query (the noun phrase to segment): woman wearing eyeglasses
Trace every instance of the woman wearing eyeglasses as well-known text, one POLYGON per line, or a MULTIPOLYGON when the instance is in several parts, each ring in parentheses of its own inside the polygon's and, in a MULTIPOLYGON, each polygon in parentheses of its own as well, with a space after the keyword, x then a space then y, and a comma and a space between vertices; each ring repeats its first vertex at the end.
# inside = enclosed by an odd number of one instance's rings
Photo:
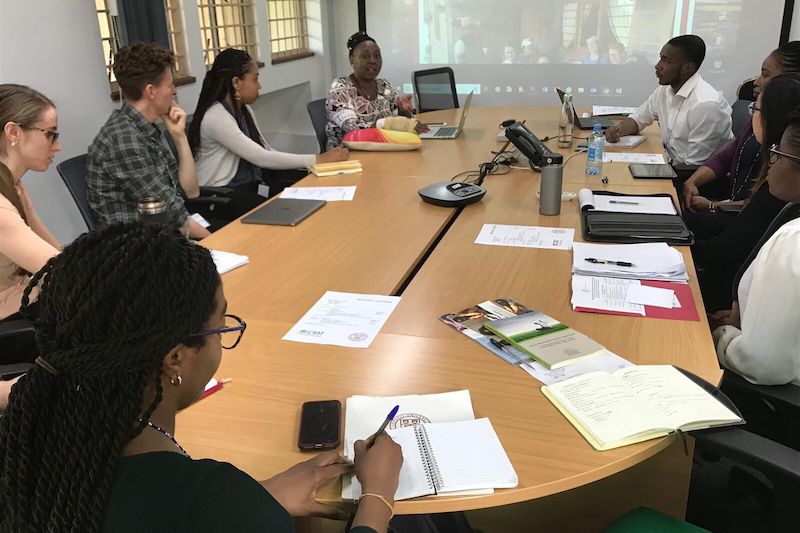
MULTIPOLYGON (((56 108, 47 97, 28 87, 10 84, 0 84, 0 320, 15 319, 20 307, 22 293, 31 273, 39 270, 49 258, 59 253, 61 245, 48 230, 34 209, 21 178, 30 170, 46 171, 61 146, 58 140, 56 108)), ((18 335, 0 342, 0 364, 30 360, 34 353, 33 335, 18 335)), ((0 382, 0 408, 7 397, 11 382, 0 382)))
POLYGON ((316 502, 313 495, 320 484, 353 470, 370 497, 361 499, 354 521, 353 533, 386 532, 403 457, 400 448, 384 433, 367 449, 363 440, 356 443, 355 465, 346 464, 335 452, 324 453, 260 483, 228 463, 193 457, 181 445, 180 427, 176 427, 176 413, 196 401, 219 366, 223 347, 235 347, 246 326, 239 318, 228 314, 222 286, 210 253, 170 228, 139 223, 117 224, 80 236, 34 275, 25 293, 23 311, 35 320, 40 355, 31 370, 13 387, 7 411, 0 419, 0 524, 2 531, 159 532, 293 532, 293 516, 325 516, 343 518, 343 511, 316 502), (28 307, 29 296, 38 286, 40 293, 35 310, 28 307))
MULTIPOLYGON (((753 383, 767 385, 793 384, 800 385, 800 328, 800 306, 800 218, 782 225, 763 246, 742 277, 738 289, 738 299, 730 310, 718 313, 712 317, 713 335, 721 364, 740 374, 753 383)), ((788 125, 779 142, 769 149, 770 168, 767 180, 772 194, 783 201, 800 203, 800 113, 796 109, 787 120, 788 125)))
POLYGON ((755 103, 753 119, 753 132, 761 147, 761 165, 752 189, 752 195, 741 212, 735 217, 727 228, 715 237, 697 240, 691 249, 696 266, 700 267, 699 279, 706 310, 712 312, 730 308, 732 303, 731 287, 736 274, 771 222, 786 203, 772 194, 767 180, 770 170, 769 147, 779 142, 786 128, 788 113, 800 106, 800 73, 778 75, 764 86, 755 103))
MULTIPOLYGON (((752 185, 759 175, 761 164, 761 147, 754 134, 752 120, 750 120, 733 139, 699 168, 683 185, 683 202, 686 209, 684 217, 688 226, 698 239, 707 239, 719 234, 731 223, 751 193, 752 185)), ((792 41, 783 44, 775 50, 763 61, 760 76, 755 80, 753 91, 756 98, 764 87, 773 77, 786 73, 800 72, 800 41, 792 41)), ((752 115, 756 106, 754 101, 749 108, 752 115)))

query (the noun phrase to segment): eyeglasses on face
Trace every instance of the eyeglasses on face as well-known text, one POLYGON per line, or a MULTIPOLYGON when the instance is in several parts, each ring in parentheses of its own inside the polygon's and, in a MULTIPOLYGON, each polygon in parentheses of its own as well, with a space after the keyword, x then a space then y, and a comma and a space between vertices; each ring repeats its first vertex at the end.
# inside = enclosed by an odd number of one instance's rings
POLYGON ((761 111, 760 107, 757 106, 755 101, 751 102, 748 106, 749 114, 752 115, 757 111, 759 112, 761 111))
POLYGON ((56 131, 54 131, 33 126, 25 126, 21 124, 17 124, 23 129, 28 130, 36 130, 44 133, 47 138, 51 144, 55 144, 55 142, 59 139, 60 133, 56 131))
POLYGON ((773 144, 769 150, 769 163, 774 164, 782 157, 791 160, 796 163, 800 164, 800 156, 795 155, 784 152, 779 150, 778 144, 773 144))
POLYGON ((230 314, 224 315, 225 321, 225 327, 201 332, 190 335, 190 338, 207 336, 220 334, 220 344, 223 349, 232 349, 237 346, 241 339, 247 326, 245 322, 238 316, 230 314))

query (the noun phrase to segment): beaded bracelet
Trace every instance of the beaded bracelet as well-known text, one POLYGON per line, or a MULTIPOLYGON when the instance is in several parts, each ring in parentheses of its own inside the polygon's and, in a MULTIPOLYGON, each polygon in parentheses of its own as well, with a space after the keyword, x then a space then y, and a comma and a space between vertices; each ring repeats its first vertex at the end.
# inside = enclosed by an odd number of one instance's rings
POLYGON ((394 512, 393 507, 385 497, 380 494, 374 493, 362 493, 361 498, 368 496, 377 498, 381 501, 386 505, 390 512, 390 520, 394 516, 394 512))

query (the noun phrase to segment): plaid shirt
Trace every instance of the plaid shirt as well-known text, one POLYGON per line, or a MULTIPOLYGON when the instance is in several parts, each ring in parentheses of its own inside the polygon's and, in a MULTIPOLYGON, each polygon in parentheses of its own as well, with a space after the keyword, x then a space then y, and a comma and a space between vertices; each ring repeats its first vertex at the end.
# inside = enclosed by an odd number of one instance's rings
POLYGON ((165 202, 172 221, 179 227, 187 221, 188 215, 178 183, 178 166, 174 155, 162 141, 162 134, 158 126, 148 121, 125 100, 119 110, 115 110, 95 138, 88 151, 87 176, 87 192, 89 205, 94 212, 99 227, 122 221, 126 222, 138 220, 137 205, 142 198, 150 196, 157 197, 165 202))

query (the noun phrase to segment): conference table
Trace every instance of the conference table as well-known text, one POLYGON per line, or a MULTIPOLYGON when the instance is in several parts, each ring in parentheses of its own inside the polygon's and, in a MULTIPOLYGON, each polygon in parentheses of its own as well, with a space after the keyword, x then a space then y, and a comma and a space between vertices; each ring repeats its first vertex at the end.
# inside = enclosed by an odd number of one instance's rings
MULTIPOLYGON (((598 531, 635 506, 646 505, 682 518, 685 510, 691 464, 691 441, 687 451, 679 438, 667 437, 603 452, 595 451, 541 393, 539 382, 439 321, 437 317, 492 298, 510 297, 560 320, 636 364, 674 364, 716 384, 721 377, 689 250, 680 247, 689 268, 691 291, 700 316, 698 321, 668 320, 574 312, 570 304, 571 255, 570 251, 474 245, 480 226, 489 223, 576 228, 575 241, 581 241, 578 201, 563 202, 560 216, 538 214, 539 174, 523 167, 485 177, 486 195, 481 202, 459 209, 438 207, 420 201, 417 189, 475 169, 503 145, 496 140, 499 122, 511 117, 522 121, 541 138, 556 134, 558 108, 524 106, 516 107, 472 107, 463 134, 455 140, 426 141, 420 150, 409 152, 354 152, 351 157, 362 160, 364 173, 330 178, 305 177, 297 186, 358 186, 353 202, 331 202, 295 228, 231 223, 203 241, 207 247, 247 255, 251 263, 222 276, 229 309, 249 323, 243 341, 224 355, 217 377, 232 379, 224 388, 178 414, 178 439, 192 456, 228 461, 260 480, 310 457, 296 448, 300 409, 305 400, 345 399, 356 394, 384 396, 469 389, 476 417, 489 417, 518 475, 519 487, 478 496, 431 497, 396 502, 396 514, 468 511, 471 523, 487 532, 517 530, 598 531), (327 290, 401 296, 400 303, 369 348, 359 349, 281 341, 282 337, 327 290)), ((583 173, 584 153, 564 163, 564 191, 576 192, 583 187, 637 194, 674 192, 670 180, 633 180, 625 164, 605 163, 608 185, 583 173)), ((339 499, 339 481, 320 488, 316 498, 331 505, 350 506, 339 499)), ((652 127, 644 132, 647 138, 634 152, 662 152, 658 130, 652 127)), ((457 109, 425 114, 425 119, 455 122, 457 109)), ((341 526, 319 522, 314 530, 337 531, 341 526)))

